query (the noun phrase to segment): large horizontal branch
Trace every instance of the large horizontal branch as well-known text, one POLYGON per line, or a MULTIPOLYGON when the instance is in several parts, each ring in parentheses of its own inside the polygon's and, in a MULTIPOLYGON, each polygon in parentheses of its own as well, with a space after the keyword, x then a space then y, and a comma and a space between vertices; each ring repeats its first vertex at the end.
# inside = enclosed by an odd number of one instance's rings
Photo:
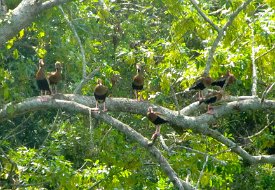
POLYGON ((10 117, 16 114, 23 113, 31 112, 32 111, 48 109, 52 108, 59 109, 64 109, 76 113, 81 113, 89 116, 90 115, 95 118, 100 119, 116 128, 118 130, 123 133, 128 137, 138 142, 142 146, 150 152, 153 157, 157 160, 163 170, 169 178, 173 183, 177 189, 194 189, 191 185, 181 180, 165 158, 158 149, 154 146, 149 146, 149 141, 145 138, 139 133, 129 126, 114 118, 105 113, 101 112, 100 113, 91 111, 91 108, 82 104, 72 101, 55 99, 50 97, 44 98, 39 97, 37 98, 32 98, 20 103, 14 105, 10 104, 5 107, 4 109, 0 110, 0 118, 5 117, 10 117))
POLYGON ((35 0, 22 0, 20 4, 13 10, 8 12, 4 17, 2 22, 0 22, 0 47, 4 45, 8 40, 17 35, 19 31, 23 29, 27 26, 31 24, 37 17, 38 15, 44 11, 57 5, 59 5, 70 1, 72 0, 49 0, 42 3, 42 2, 35 0))
MULTIPOLYGON (((230 148, 234 152, 252 164, 267 163, 275 164, 275 157, 266 155, 262 156, 253 156, 248 153, 231 140, 223 136, 219 131, 209 128, 208 125, 216 121, 217 119, 222 118, 228 115, 249 110, 266 110, 271 111, 275 110, 275 100, 265 100, 262 104, 260 99, 255 97, 242 100, 238 100, 238 98, 234 97, 232 102, 225 103, 215 108, 214 115, 204 114, 194 117, 186 116, 177 114, 177 111, 170 110, 166 108, 154 105, 147 102, 138 102, 134 100, 123 98, 107 98, 106 103, 109 111, 124 112, 145 115, 149 106, 153 106, 159 111, 166 115, 167 119, 173 128, 177 131, 189 129, 193 130, 194 132, 204 134, 213 138, 230 148)), ((27 99, 21 103, 13 104, 7 104, 4 108, 0 110, 0 121, 12 117, 29 112, 51 108, 63 108, 70 111, 74 110, 74 112, 83 112, 73 106, 69 107, 64 104, 57 104, 57 101, 70 101, 90 108, 95 106, 95 102, 94 97, 67 94, 67 95, 58 94, 58 95, 53 96, 36 97, 27 99)))
MULTIPOLYGON (((231 114, 245 111, 250 110, 275 110, 275 100, 265 100, 262 104, 260 98, 249 96, 241 96, 239 97, 229 97, 222 102, 221 101, 221 105, 215 107, 214 111, 214 115, 207 114, 203 114, 195 117, 195 116, 178 115, 177 111, 171 110, 164 107, 158 106, 150 103, 146 101, 140 102, 136 101, 132 99, 122 98, 106 98, 106 104, 109 111, 120 112, 125 112, 135 114, 146 115, 148 106, 154 106, 156 110, 162 113, 167 116, 169 122, 174 126, 171 127, 178 127, 175 129, 182 130, 191 129, 202 124, 210 124, 214 122, 218 119, 231 114)), ((95 101, 94 97, 89 96, 85 96, 70 94, 58 94, 53 97, 51 96, 46 96, 42 97, 47 101, 51 101, 53 99, 60 99, 72 101, 85 105, 89 107, 95 107, 95 101)), ((198 102, 196 102, 189 105, 193 107, 188 111, 199 109, 205 105, 198 105, 198 102)), ((24 100, 24 102, 33 101, 41 99, 40 97, 35 97, 24 100)), ((6 118, 6 115, 2 115, 4 111, 0 110, 0 121, 6 118)), ((21 114, 20 109, 19 112, 14 112, 14 114, 21 114)), ((188 110, 188 105, 185 109, 188 110)))

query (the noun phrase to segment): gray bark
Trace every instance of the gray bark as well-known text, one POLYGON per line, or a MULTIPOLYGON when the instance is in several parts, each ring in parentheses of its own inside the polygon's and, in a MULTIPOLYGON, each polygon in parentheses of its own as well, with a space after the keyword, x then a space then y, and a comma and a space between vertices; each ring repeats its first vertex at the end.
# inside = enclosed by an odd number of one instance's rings
POLYGON ((50 0, 43 2, 42 2, 35 0, 22 0, 22 1, 15 9, 8 12, 3 16, 1 17, 0 26, 0 47, 4 46, 5 43, 10 39, 16 35, 19 31, 23 29, 29 25, 36 19, 39 14, 48 9, 61 4, 68 2, 72 0, 50 0))

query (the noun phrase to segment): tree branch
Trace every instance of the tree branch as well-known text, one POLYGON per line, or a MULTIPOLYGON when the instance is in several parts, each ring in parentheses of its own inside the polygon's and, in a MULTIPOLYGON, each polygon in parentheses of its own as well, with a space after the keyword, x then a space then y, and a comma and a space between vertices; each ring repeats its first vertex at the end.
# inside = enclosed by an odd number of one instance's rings
POLYGON ((252 96, 257 96, 257 70, 255 62, 255 38, 253 26, 250 26, 251 30, 251 42, 252 40, 251 49, 251 54, 252 70, 252 85, 251 92, 252 96))
POLYGON ((207 16, 199 7, 196 1, 194 0, 190 0, 190 1, 193 5, 194 7, 203 18, 206 22, 208 22, 218 33, 220 30, 220 28, 211 21, 207 16))
POLYGON ((262 129, 256 133, 250 136, 249 136, 245 138, 251 139, 259 135, 267 128, 274 123, 272 122, 274 121, 270 122, 268 117, 269 115, 266 116, 267 120, 267 125, 262 129))
POLYGON ((269 53, 275 49, 275 45, 273 46, 271 46, 273 47, 264 53, 260 55, 255 58, 255 61, 269 53))
POLYGON ((75 89, 73 93, 74 94, 81 94, 81 90, 85 84, 89 81, 100 71, 100 67, 97 68, 90 73, 87 77, 83 78, 76 88, 75 89))
POLYGON ((200 181, 203 175, 204 171, 205 168, 208 161, 209 156, 207 154, 205 160, 205 161, 203 165, 203 167, 200 173, 199 178, 196 185, 196 189, 198 189, 200 181))
POLYGON ((262 95, 261 102, 265 102, 264 101, 267 95, 271 90, 273 87, 275 83, 274 81, 267 89, 266 87, 266 89, 263 93, 262 95))
POLYGON ((214 54, 218 45, 218 44, 221 40, 225 34, 225 33, 227 29, 232 23, 237 16, 242 10, 246 8, 246 6, 253 0, 247 0, 234 11, 229 17, 229 19, 225 25, 219 31, 218 35, 215 40, 211 47, 210 51, 209 49, 209 54, 207 59, 206 66, 204 72, 205 75, 208 75, 212 64, 214 54))
MULTIPOLYGON (((176 111, 170 110, 166 108, 154 105, 147 102, 139 102, 124 98, 107 98, 106 102, 109 111, 133 113, 142 115, 146 115, 148 106, 158 107, 158 110, 166 116, 168 121, 176 131, 182 131, 188 129, 190 129, 195 132, 210 136, 228 147, 233 151, 251 164, 268 163, 275 164, 275 156, 262 155, 258 156, 252 156, 234 142, 222 135, 219 131, 209 128, 208 125, 213 123, 227 115, 237 112, 235 113, 251 110, 266 110, 271 111, 275 110, 275 100, 265 100, 262 104, 260 99, 255 97, 252 99, 248 99, 230 102, 222 105, 214 109, 214 115, 204 114, 194 117, 181 115, 179 116, 176 111)), ((52 108, 61 108, 70 111, 82 113, 88 115, 89 111, 80 106, 82 106, 90 108, 95 106, 95 101, 94 97, 82 96, 69 94, 67 95, 58 94, 54 96, 43 96, 43 99, 40 97, 29 98, 22 102, 15 104, 8 104, 4 106, 4 108, 0 110, 0 122, 8 118, 25 113, 52 108)), ((108 114, 104 117, 95 117, 103 120, 108 123, 113 124, 107 118, 108 114)), ((138 137, 136 133, 133 137, 135 139, 138 137)), ((139 142, 145 146, 145 141, 139 142)), ((95 116, 92 111, 92 116, 95 116)), ((120 125, 125 126, 120 123, 120 125)))
POLYGON ((118 130, 137 142, 151 153, 152 156, 157 160, 160 165, 162 169, 173 183, 176 188, 181 189, 194 189, 191 185, 179 179, 176 173, 172 168, 168 162, 158 149, 154 146, 148 146, 149 141, 145 138, 139 133, 129 126, 103 112, 97 113, 98 112, 90 112, 91 108, 82 104, 75 102, 66 100, 54 99, 50 97, 49 98, 41 100, 39 96, 38 98, 32 98, 20 103, 13 105, 9 105, 4 108, 0 110, 0 118, 7 116, 14 116, 15 113, 26 113, 31 111, 47 109, 51 108, 60 109, 64 109, 68 111, 81 113, 87 115, 91 114, 91 116, 100 119, 114 127, 118 130))
POLYGON ((226 164, 227 166, 227 162, 225 161, 220 160, 215 157, 217 154, 211 155, 204 152, 203 152, 193 149, 192 148, 180 145, 178 146, 172 146, 170 149, 170 151, 175 149, 179 149, 180 148, 185 149, 189 151, 194 152, 194 153, 202 155, 206 157, 207 156, 209 157, 216 162, 217 162, 225 166, 226 164))
POLYGON ((0 47, 2 47, 5 43, 6 42, 27 26, 31 24, 31 22, 35 20, 39 14, 48 9, 61 4, 66 3, 73 0, 49 0, 45 2, 42 3, 38 1, 34 0, 24 0, 13 10, 8 12, 4 17, 5 17, 3 22, 0 22, 0 47))
POLYGON ((68 24, 71 28, 74 34, 76 39, 77 39, 78 43, 79 44, 82 57, 82 77, 83 79, 86 78, 86 67, 87 63, 86 62, 85 51, 82 45, 82 43, 75 28, 73 24, 69 19, 67 15, 65 13, 61 5, 58 6, 64 16, 64 17, 68 24))

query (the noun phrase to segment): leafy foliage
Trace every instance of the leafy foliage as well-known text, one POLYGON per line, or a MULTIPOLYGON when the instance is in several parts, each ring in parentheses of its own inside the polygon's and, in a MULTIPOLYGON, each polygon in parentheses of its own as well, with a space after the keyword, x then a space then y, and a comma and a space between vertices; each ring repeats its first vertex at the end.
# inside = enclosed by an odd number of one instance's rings
MULTIPOLYGON (((172 109, 178 109, 173 98, 174 92, 181 92, 190 86, 203 71, 208 53, 218 33, 196 12, 190 1, 159 0, 123 0, 121 1, 74 1, 63 6, 66 14, 74 26, 84 49, 87 62, 86 69, 88 73, 100 66, 100 73, 94 78, 102 78, 111 91, 111 96, 133 98, 131 80, 135 73, 135 63, 141 63, 145 71, 146 84, 141 96, 151 102, 172 109), (118 74, 122 79, 113 84, 111 78, 118 74)), ((174 189, 173 185, 146 151, 137 144, 104 123, 81 115, 72 115, 62 111, 50 110, 20 117, 0 123, 0 149, 1 153, 0 164, 0 186, 4 188, 50 189, 174 189)), ((83 61, 78 42, 60 9, 56 7, 40 15, 35 22, 6 43, 6 47, 0 49, 0 105, 19 101, 39 94, 34 78, 39 58, 44 58, 47 72, 54 70, 54 61, 61 61, 63 68, 63 80, 60 88, 62 93, 72 93, 82 78, 83 61)), ((258 91, 259 97, 274 80, 275 60, 274 54, 275 26, 274 1, 257 0, 250 4, 234 21, 219 44, 215 54, 210 74, 216 79, 230 69, 238 80, 230 88, 230 95, 250 95, 252 82, 251 49, 255 48, 256 63, 258 70, 258 91), (254 43, 251 39, 254 34, 254 43)), ((182 134, 177 134, 167 125, 162 129, 167 145, 174 148, 174 152, 168 153, 157 144, 180 177, 183 179, 190 174, 190 182, 195 185, 200 178, 199 189, 248 189, 253 186, 257 189, 274 189, 274 171, 271 165, 248 166, 222 144, 211 138, 188 131, 182 134), (205 168, 206 153, 210 156, 205 168), (204 167, 203 176, 199 178, 204 167)), ((254 154, 269 153, 274 147, 274 112, 257 113, 249 111, 218 120, 213 126, 229 138, 244 146, 247 151, 254 154), (247 138, 267 127, 258 137, 247 138)), ((243 2, 239 0, 230 1, 201 1, 199 6, 219 28, 227 22, 229 15, 243 2)), ((128 124, 149 139, 154 129, 144 117, 125 113, 112 113, 113 116, 128 124)), ((193 94, 177 95, 178 102, 182 108, 194 101, 193 94)), ((83 87, 82 94, 91 96, 97 80, 92 80, 83 87)), ((20 1, 10 1, 9 8, 13 9, 20 1)), ((269 93, 268 98, 274 98, 274 93, 269 93)))

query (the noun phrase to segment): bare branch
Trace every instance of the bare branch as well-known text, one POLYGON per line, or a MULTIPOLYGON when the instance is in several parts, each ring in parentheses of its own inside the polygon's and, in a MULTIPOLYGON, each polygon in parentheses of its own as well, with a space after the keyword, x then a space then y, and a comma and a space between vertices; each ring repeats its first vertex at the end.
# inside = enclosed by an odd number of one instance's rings
POLYGON ((212 63, 214 55, 215 52, 218 45, 218 44, 221 40, 224 35, 223 31, 220 31, 218 34, 218 35, 212 45, 210 50, 209 51, 208 57, 206 62, 206 66, 204 71, 204 75, 209 75, 209 73, 212 63))
POLYGON ((227 30, 227 29, 232 23, 237 16, 241 11, 247 7, 252 0, 248 0, 246 1, 235 10, 229 17, 229 18, 228 22, 224 25, 222 29, 223 31, 223 32, 227 30))
POLYGON ((228 21, 219 31, 218 35, 214 41, 212 45, 210 50, 209 51, 208 57, 206 62, 206 66, 204 72, 205 75, 208 75, 212 64, 214 54, 219 43, 225 34, 225 33, 227 29, 232 23, 237 16, 242 10, 246 8, 246 6, 253 0, 247 0, 241 5, 229 16, 229 20, 228 21))
POLYGON ((251 49, 251 54, 252 70, 252 85, 251 92, 252 96, 257 96, 257 70, 255 62, 255 39, 254 30, 252 26, 250 26, 251 30, 251 42, 252 40, 251 49))
POLYGON ((193 5, 194 7, 203 18, 206 22, 207 22, 218 32, 220 31, 219 27, 212 22, 207 16, 199 7, 196 1, 197 0, 190 0, 190 1, 193 5))
POLYGON ((76 94, 81 94, 81 90, 83 86, 95 76, 95 74, 96 74, 100 71, 100 67, 97 68, 90 73, 87 77, 83 78, 76 88, 75 89, 73 93, 76 94))
POLYGON ((159 136, 159 138, 162 146, 169 154, 171 152, 169 148, 166 144, 162 135, 159 136))
POLYGON ((208 161, 209 156, 207 154, 205 160, 205 161, 203 165, 203 167, 201 171, 196 185, 196 189, 198 189, 200 181, 204 172, 204 170, 208 161))
POLYGON ((269 53, 275 49, 275 44, 273 47, 264 53, 255 58, 255 61, 269 53))
MULTIPOLYGON (((181 146, 173 146, 169 149, 171 150, 175 149, 182 148, 195 153, 198 154, 205 156, 205 157, 208 156, 213 160, 217 162, 218 162, 223 165, 227 165, 226 161, 224 161, 220 160, 215 157, 217 154, 210 155, 204 152, 199 151, 199 150, 192 149, 192 148, 180 145, 181 146)), ((219 152, 218 154, 220 154, 219 152)))
POLYGON ((170 85, 171 93, 173 97, 174 102, 176 106, 178 113, 179 116, 180 114, 180 109, 177 97, 175 93, 174 89, 172 85, 170 85))
POLYGON ((262 101, 263 103, 266 96, 271 90, 273 87, 275 83, 275 81, 273 84, 272 82, 272 86, 271 84, 264 92, 261 99, 261 103, 262 101))
POLYGON ((267 122, 268 122, 266 126, 258 132, 250 136, 246 137, 246 138, 250 139, 255 137, 259 135, 266 129, 271 125, 273 124, 273 120, 271 123, 269 120, 268 115, 266 116, 267 118, 267 122))
POLYGON ((71 28, 71 30, 72 30, 74 34, 76 39, 77 39, 78 43, 79 44, 82 57, 82 77, 83 79, 86 78, 86 67, 87 63, 86 62, 85 51, 82 45, 82 43, 75 28, 73 24, 69 19, 67 15, 65 13, 61 5, 58 6, 64 16, 65 19, 68 24, 71 28))

